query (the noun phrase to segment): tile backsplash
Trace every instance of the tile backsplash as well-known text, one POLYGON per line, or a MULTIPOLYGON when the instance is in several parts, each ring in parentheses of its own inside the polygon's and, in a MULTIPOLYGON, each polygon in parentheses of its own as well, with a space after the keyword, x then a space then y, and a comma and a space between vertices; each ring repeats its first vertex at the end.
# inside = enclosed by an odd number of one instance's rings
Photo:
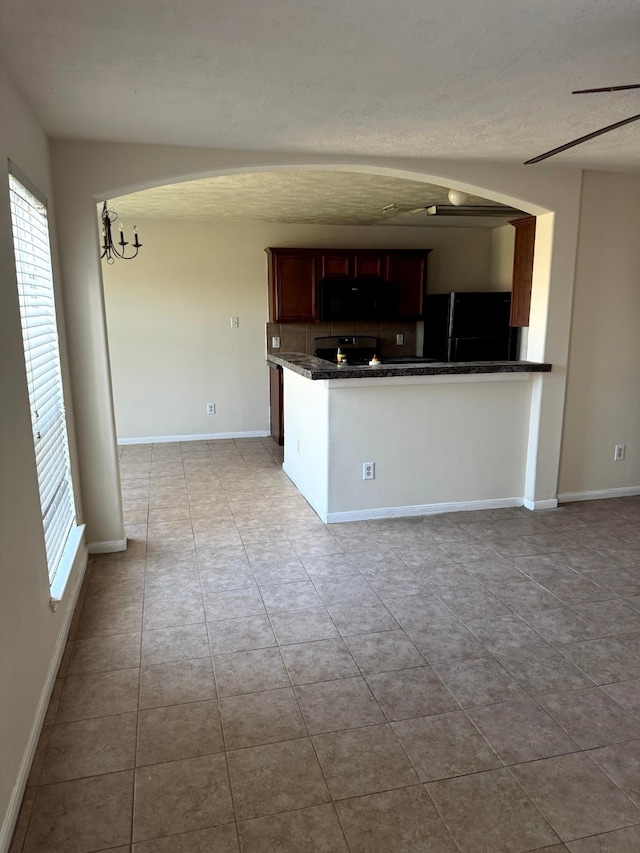
POLYGON ((314 351, 314 338, 332 335, 370 335, 380 338, 381 346, 379 355, 383 357, 416 355, 416 322, 386 322, 356 321, 354 322, 323 322, 307 324, 301 323, 266 323, 266 336, 267 352, 279 353, 290 352, 301 352, 312 355, 314 351), (272 346, 272 336, 280 336, 280 348, 275 350, 272 346), (396 334, 404 334, 404 344, 399 346, 396 342, 396 334))

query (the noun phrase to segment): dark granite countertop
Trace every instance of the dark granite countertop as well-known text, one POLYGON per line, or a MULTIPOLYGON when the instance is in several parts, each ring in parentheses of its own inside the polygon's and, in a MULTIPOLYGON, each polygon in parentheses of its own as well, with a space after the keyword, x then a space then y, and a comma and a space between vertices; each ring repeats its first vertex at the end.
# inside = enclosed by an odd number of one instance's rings
POLYGON ((278 354, 268 353, 267 358, 268 363, 288 369, 311 380, 338 379, 352 379, 415 376, 478 374, 540 372, 551 372, 551 364, 522 361, 465 362, 447 363, 441 362, 394 365, 363 366, 346 364, 341 366, 313 356, 302 353, 282 353, 278 354))

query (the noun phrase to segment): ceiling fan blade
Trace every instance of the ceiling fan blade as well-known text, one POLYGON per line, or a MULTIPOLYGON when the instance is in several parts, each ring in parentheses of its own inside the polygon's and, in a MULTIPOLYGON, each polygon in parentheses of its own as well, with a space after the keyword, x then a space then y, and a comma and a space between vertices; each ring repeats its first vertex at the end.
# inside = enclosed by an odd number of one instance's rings
POLYGON ((430 215, 461 216, 494 217, 505 217, 526 215, 524 211, 505 205, 463 205, 437 204, 426 208, 426 213, 430 215))
POLYGON ((552 156, 618 128, 636 121, 640 119, 640 114, 638 114, 595 131, 555 148, 525 162, 524 165, 534 164, 542 161, 552 156))
POLYGON ((379 210, 385 216, 382 218, 391 218, 403 214, 410 214, 419 212, 428 209, 429 205, 423 205, 410 208, 408 207, 400 207, 394 203, 390 203, 379 210))
POLYGON ((629 85, 623 85, 606 87, 586 89, 580 90, 573 90, 571 94, 593 93, 610 92, 634 89, 640 88, 640 84, 633 84, 629 85))

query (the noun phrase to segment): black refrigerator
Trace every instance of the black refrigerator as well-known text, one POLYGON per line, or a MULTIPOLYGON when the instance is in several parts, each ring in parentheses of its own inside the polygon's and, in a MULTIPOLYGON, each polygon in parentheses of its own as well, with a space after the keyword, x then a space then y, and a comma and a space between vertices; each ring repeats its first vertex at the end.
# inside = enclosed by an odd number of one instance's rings
POLYGON ((516 360, 518 355, 518 329, 509 325, 510 316, 511 292, 456 292, 427 295, 424 312, 424 356, 439 361, 451 362, 516 360))

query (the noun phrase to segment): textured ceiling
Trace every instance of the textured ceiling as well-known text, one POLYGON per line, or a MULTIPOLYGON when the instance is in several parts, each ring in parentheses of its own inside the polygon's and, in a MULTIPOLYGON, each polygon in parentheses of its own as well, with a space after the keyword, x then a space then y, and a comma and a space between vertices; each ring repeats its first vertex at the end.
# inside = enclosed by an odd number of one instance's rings
MULTIPOLYGON (((452 224, 496 227, 507 220, 463 217, 453 221, 451 217, 431 216, 411 210, 417 207, 435 204, 448 204, 447 196, 448 188, 419 182, 359 173, 297 170, 297 171, 238 174, 186 182, 147 190, 110 200, 110 204, 122 219, 139 221, 145 218, 219 218, 232 220, 247 219, 278 222, 335 225, 429 225, 452 224), (399 209, 384 213, 380 209, 392 203, 399 209)), ((492 204, 488 200, 469 195, 466 204, 492 204)))
MULTIPOLYGON (((2 0, 0 7, 0 55, 21 91, 30 101, 50 135, 71 138, 259 150, 365 155, 432 157, 518 163, 593 130, 640 112, 640 91, 572 97, 571 89, 640 82, 640 3, 636 0, 322 0, 67 0, 2 0)), ((639 168, 639 123, 615 131, 555 157, 549 164, 601 168, 639 168)))

